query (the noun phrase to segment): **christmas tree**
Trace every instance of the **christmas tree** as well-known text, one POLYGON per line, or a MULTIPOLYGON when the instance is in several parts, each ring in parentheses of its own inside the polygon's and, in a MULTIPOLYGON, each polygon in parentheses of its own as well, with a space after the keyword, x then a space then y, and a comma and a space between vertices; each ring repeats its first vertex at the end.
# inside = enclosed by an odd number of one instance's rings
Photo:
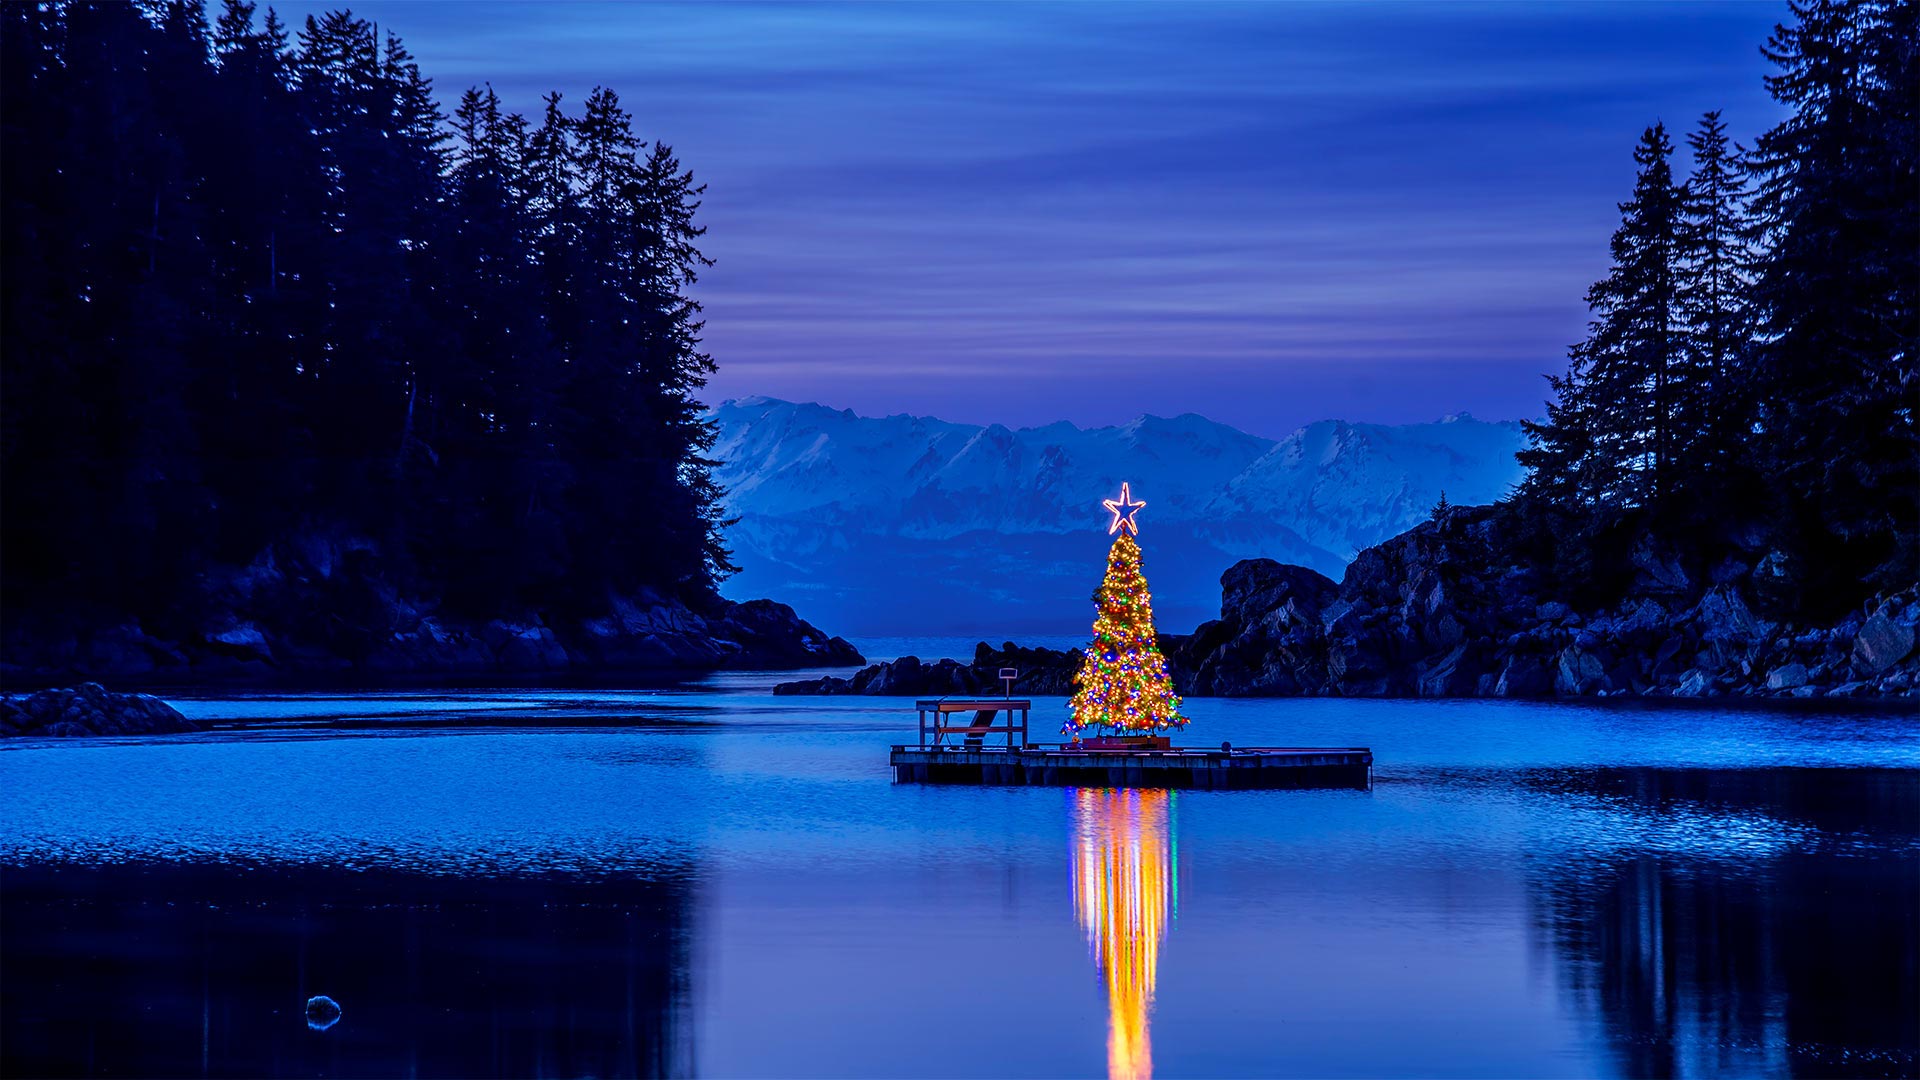
POLYGON ((1146 504, 1131 501, 1129 487, 1123 483, 1119 500, 1103 501, 1114 517, 1108 533, 1118 533, 1109 553, 1106 575, 1094 598, 1098 612, 1093 628, 1094 634, 1075 679, 1076 691, 1070 702, 1071 716, 1062 731, 1072 735, 1090 727, 1120 734, 1152 734, 1185 725, 1164 658, 1158 647, 1148 587, 1140 568, 1141 555, 1133 513, 1146 504))

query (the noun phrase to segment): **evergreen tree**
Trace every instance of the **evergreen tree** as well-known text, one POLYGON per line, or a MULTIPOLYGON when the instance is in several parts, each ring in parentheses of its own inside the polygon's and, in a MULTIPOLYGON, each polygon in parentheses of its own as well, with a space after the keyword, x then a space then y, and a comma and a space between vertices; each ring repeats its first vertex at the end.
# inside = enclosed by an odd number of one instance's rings
POLYGON ((1530 445, 1515 456, 1526 471, 1518 493, 1564 507, 1588 509, 1597 505, 1608 487, 1594 441, 1594 402, 1585 389, 1585 359, 1580 345, 1570 349, 1569 368, 1565 374, 1546 376, 1553 396, 1546 402, 1547 417, 1544 421, 1522 420, 1521 425, 1530 445))
POLYGON ((1754 403, 1746 372, 1751 331, 1747 300, 1752 256, 1747 240, 1751 232, 1743 157, 1728 136, 1719 111, 1709 111, 1688 138, 1694 165, 1683 191, 1677 297, 1684 333, 1679 371, 1683 374, 1683 430, 1692 441, 1681 474, 1707 488, 1744 458, 1741 447, 1750 433, 1754 403))
POLYGON ((698 576, 726 575, 735 569, 723 544, 720 492, 710 473, 716 463, 705 457, 717 437, 712 423, 702 418, 704 408, 694 395, 716 368, 712 357, 701 347, 701 305, 686 293, 704 268, 714 264, 696 245, 707 229, 694 220, 706 188, 685 171, 669 146, 655 142, 640 170, 636 188, 639 249, 636 263, 652 315, 646 385, 657 388, 653 407, 656 442, 649 450, 649 458, 677 471, 681 505, 666 519, 681 525, 661 534, 666 550, 656 554, 698 576))
POLYGON ((545 96, 541 123, 529 138, 526 165, 526 201, 534 219, 536 236, 541 241, 536 254, 541 265, 550 267, 560 263, 559 253, 573 247, 577 200, 574 184, 578 162, 573 143, 574 124, 561 107, 562 96, 555 92, 545 96))
POLYGON ((1859 564, 1902 552, 1894 572, 1911 580, 1917 499, 1914 354, 1920 227, 1916 223, 1914 15, 1912 5, 1871 0, 1793 0, 1794 25, 1778 25, 1764 52, 1781 70, 1766 79, 1769 91, 1793 112, 1758 140, 1755 148, 1756 208, 1766 243, 1753 287, 1758 322, 1756 399, 1770 466, 1813 562, 1840 568, 1842 578, 1859 564), (1832 549, 1822 537, 1837 536, 1842 548, 1832 549))
POLYGON ((1573 348, 1568 374, 1552 382, 1558 401, 1550 407, 1547 422, 1527 426, 1532 445, 1520 459, 1534 469, 1526 490, 1603 505, 1635 506, 1661 503, 1670 491, 1685 442, 1678 300, 1680 190, 1674 184, 1670 166, 1671 144, 1661 124, 1647 128, 1633 155, 1639 170, 1632 198, 1620 206, 1623 221, 1611 240, 1613 264, 1607 277, 1591 286, 1586 300, 1594 316, 1587 340, 1573 348))

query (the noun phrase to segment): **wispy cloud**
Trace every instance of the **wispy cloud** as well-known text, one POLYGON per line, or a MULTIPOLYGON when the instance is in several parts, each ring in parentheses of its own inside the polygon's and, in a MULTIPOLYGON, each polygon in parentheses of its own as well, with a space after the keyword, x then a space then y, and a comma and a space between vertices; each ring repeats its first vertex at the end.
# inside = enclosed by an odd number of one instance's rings
MULTIPOLYGON (((692 5, 370 2, 354 9, 404 36, 444 93, 489 79, 515 107, 531 112, 550 88, 576 102, 599 83, 619 89, 645 134, 671 142, 710 188, 704 215, 717 265, 702 283, 720 397, 763 392, 889 412, 908 410, 975 420, 1111 422, 1175 405, 1272 435, 1324 415, 1401 422, 1461 409, 1496 417, 1538 412, 1542 372, 1555 369, 1584 326, 1583 289, 1603 269, 1614 204, 1630 188, 1632 139, 1655 118, 1681 128, 1717 106, 1744 136, 1773 121, 1757 47, 1785 9, 1768 4, 692 5)), ((320 5, 283 6, 297 18, 320 5)))

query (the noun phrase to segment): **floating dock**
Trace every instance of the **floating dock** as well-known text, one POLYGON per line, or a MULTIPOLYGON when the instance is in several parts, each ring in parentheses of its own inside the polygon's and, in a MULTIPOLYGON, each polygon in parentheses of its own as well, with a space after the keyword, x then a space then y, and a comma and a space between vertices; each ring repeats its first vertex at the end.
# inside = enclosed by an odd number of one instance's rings
POLYGON ((1225 790, 1327 788, 1371 789, 1373 754, 1365 748, 1235 748, 1229 751, 1188 749, 1137 751, 1075 749, 1064 746, 1030 746, 1022 748, 894 745, 890 756, 895 782, 1003 786, 1080 786, 1225 790))
POLYGON ((1370 790, 1373 756, 1369 748, 1302 748, 1254 747, 1224 749, 1118 749, 1026 744, 1026 719, 1032 702, 1018 699, 940 699, 915 702, 920 716, 921 744, 891 746, 890 762, 896 782, 1004 786, 1066 786, 1160 788, 1215 790, 1329 788, 1370 790), (988 735, 1006 734, 1006 746, 985 746, 988 735), (974 714, 964 723, 954 714, 974 714), (1007 724, 993 723, 1004 712, 1007 724))

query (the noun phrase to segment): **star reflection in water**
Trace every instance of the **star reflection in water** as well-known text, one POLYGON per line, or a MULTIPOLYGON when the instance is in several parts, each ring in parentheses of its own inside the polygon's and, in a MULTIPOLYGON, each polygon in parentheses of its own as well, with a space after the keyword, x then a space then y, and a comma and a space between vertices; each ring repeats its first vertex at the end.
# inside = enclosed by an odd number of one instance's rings
POLYGON ((1153 1074, 1149 1021, 1154 998, 1160 945, 1177 910, 1177 847, 1173 835, 1174 794, 1163 790, 1076 789, 1069 794, 1073 826, 1072 885, 1077 917, 1109 997, 1109 1072, 1113 1080, 1143 1080, 1153 1074))

